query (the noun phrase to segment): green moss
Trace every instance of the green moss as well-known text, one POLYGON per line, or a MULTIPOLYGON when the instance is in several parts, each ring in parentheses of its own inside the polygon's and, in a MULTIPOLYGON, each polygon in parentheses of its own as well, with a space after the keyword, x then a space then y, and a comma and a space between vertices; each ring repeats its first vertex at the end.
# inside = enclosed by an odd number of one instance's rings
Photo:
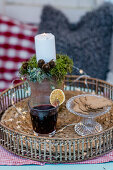
POLYGON ((62 81, 67 73, 71 73, 72 72, 73 62, 67 55, 63 55, 57 54, 56 59, 57 59, 56 62, 56 66, 53 68, 52 68, 50 72, 52 76, 56 77, 56 78, 59 82, 62 81))
POLYGON ((28 68, 32 68, 30 69, 37 68, 38 67, 36 57, 36 55, 35 55, 31 57, 28 62, 28 68))
POLYGON ((72 71, 73 65, 73 61, 66 55, 57 54, 56 57, 55 66, 53 68, 52 67, 48 73, 47 73, 43 71, 39 68, 38 67, 37 61, 36 59, 36 55, 35 55, 28 60, 30 61, 27 61, 27 69, 24 68, 23 65, 25 63, 25 61, 22 65, 20 69, 20 76, 28 76, 30 80, 31 81, 35 81, 33 82, 37 81, 40 82, 44 80, 46 78, 50 80, 53 77, 60 83, 64 78, 67 73, 71 73, 72 71))
POLYGON ((23 66, 26 62, 23 62, 21 67, 19 71, 20 75, 24 75, 28 74, 28 70, 30 69, 37 68, 37 66, 36 55, 32 56, 27 62, 28 66, 27 65, 27 69, 24 69, 23 66))

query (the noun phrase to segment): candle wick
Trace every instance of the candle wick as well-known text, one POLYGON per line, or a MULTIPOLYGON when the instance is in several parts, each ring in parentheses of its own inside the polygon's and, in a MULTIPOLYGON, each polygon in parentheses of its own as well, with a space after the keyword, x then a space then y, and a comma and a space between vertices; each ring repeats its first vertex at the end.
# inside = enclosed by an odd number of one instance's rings
POLYGON ((44 36, 46 36, 46 33, 43 33, 44 36))

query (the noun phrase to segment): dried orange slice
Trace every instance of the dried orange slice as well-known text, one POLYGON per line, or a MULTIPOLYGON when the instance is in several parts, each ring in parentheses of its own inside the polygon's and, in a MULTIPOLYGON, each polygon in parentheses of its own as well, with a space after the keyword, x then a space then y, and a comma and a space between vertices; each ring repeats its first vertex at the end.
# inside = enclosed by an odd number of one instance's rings
POLYGON ((65 100, 65 96, 64 92, 60 89, 56 89, 52 91, 50 95, 50 102, 51 104, 56 106, 57 104, 58 102, 60 106, 65 100))

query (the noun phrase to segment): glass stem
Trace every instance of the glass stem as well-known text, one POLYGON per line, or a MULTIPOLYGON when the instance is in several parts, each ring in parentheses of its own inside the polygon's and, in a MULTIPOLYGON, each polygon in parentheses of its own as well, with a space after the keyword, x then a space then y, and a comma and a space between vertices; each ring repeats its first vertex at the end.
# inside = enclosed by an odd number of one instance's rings
POLYGON ((91 127, 95 126, 95 120, 92 118, 84 118, 83 117, 82 122, 85 126, 91 127))

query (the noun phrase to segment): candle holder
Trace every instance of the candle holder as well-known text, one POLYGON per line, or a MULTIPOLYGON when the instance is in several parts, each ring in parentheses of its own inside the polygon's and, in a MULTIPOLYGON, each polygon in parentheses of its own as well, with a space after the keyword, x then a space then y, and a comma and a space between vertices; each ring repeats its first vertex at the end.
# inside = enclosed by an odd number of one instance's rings
POLYGON ((28 60, 29 61, 23 63, 21 67, 19 73, 20 71, 20 76, 23 80, 23 78, 27 79, 28 82, 31 89, 31 97, 43 95, 45 95, 49 96, 52 90, 56 88, 64 89, 63 88, 63 83, 62 83, 66 74, 69 73, 71 73, 73 66, 73 61, 66 55, 57 54, 56 57, 56 61, 52 60, 47 63, 42 59, 39 60, 37 64, 36 54, 28 60))
POLYGON ((41 82, 42 83, 37 82, 33 82, 28 80, 29 85, 31 90, 31 94, 30 97, 40 96, 47 95, 45 96, 50 96, 50 92, 51 93, 53 89, 58 89, 56 88, 61 89, 63 90, 64 88, 64 83, 62 82, 61 84, 57 84, 54 80, 51 82, 48 80, 46 79, 41 82))
POLYGON ((28 80, 29 85, 31 90, 31 97, 38 96, 46 95, 49 96, 52 90, 52 88, 50 82, 51 81, 45 80, 41 83, 37 82, 33 82, 28 80))

